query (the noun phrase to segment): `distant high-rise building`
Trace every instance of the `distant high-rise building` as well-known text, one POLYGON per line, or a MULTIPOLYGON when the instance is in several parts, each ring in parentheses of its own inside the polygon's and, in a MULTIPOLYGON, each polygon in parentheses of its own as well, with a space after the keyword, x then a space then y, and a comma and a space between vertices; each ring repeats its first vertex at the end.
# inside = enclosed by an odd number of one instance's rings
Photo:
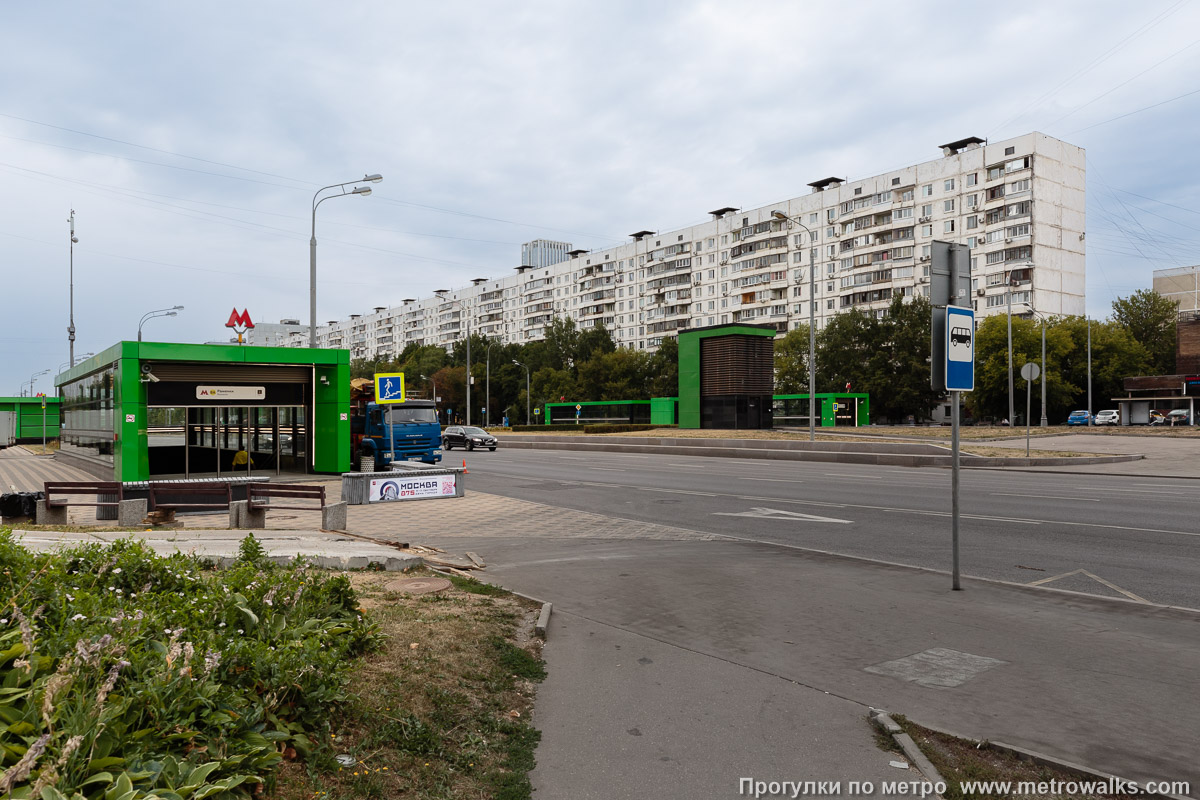
POLYGON ((541 267, 547 267, 567 260, 571 247, 570 243, 545 240, 535 240, 522 245, 521 254, 521 264, 526 266, 541 267))

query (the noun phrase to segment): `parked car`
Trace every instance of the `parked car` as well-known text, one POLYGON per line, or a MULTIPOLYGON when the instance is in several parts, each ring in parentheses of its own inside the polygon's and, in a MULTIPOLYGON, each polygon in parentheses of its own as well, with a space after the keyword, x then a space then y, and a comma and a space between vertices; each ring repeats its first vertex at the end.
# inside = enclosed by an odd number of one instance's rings
POLYGON ((1119 425, 1121 421, 1119 410, 1102 410, 1095 415, 1093 422, 1094 425, 1119 425))
POLYGON ((1167 414, 1165 423, 1172 426, 1179 425, 1191 425, 1191 419, 1188 410, 1184 409, 1177 409, 1171 411, 1167 414))
POLYGON ((1156 410, 1149 410, 1149 425, 1160 425, 1165 423, 1167 412, 1156 410))
POLYGON ((1079 425, 1086 425, 1089 423, 1090 415, 1088 411, 1084 410, 1077 410, 1070 413, 1066 424, 1070 426, 1079 425))
POLYGON ((479 427, 451 426, 444 429, 442 436, 443 449, 449 451, 455 446, 465 447, 469 451, 479 447, 485 447, 491 451, 496 451, 498 440, 479 427))

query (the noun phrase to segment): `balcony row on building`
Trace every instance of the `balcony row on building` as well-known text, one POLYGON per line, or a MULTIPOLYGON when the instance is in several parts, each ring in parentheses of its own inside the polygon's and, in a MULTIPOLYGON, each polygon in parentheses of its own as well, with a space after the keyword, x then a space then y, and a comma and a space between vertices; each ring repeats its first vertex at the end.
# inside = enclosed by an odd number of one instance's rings
MULTIPOLYGON (((408 344, 450 346, 469 332, 520 344, 542 338, 546 324, 556 317, 570 317, 582 330, 603 324, 620 346, 651 350, 680 329, 736 322, 769 323, 782 333, 807 321, 811 312, 819 328, 834 315, 855 308, 880 317, 895 297, 928 296, 931 242, 941 240, 965 243, 972 248, 973 302, 980 317, 1006 310, 1010 290, 1015 313, 1083 314, 1085 281, 1083 149, 1035 132, 994 144, 974 137, 943 145, 943 157, 857 181, 831 177, 809 184, 811 193, 755 209, 718 208, 704 223, 667 232, 637 231, 622 245, 590 252, 554 242, 529 243, 523 253, 566 258, 556 263, 518 266, 513 273, 432 297, 402 301, 324 324, 317 330, 318 346, 348 348, 355 359, 396 355, 408 344)), ((308 327, 285 326, 271 343, 308 346, 308 327)))

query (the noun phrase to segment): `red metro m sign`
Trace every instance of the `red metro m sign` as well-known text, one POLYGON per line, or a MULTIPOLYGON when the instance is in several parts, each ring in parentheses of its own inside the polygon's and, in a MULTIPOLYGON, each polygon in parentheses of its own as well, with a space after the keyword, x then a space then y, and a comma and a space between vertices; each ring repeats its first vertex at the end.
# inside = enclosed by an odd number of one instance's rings
POLYGON ((247 310, 243 310, 240 314, 235 307, 225 325, 225 326, 234 330, 238 335, 238 343, 243 344, 243 335, 247 330, 255 327, 247 310))

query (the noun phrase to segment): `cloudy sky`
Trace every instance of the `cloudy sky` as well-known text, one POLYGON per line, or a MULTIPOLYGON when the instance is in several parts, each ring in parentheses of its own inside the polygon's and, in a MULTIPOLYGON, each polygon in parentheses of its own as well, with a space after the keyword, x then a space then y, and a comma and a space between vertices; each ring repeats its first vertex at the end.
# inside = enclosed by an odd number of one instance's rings
POLYGON ((808 182, 831 174, 856 179, 940 156, 937 144, 971 135, 997 140, 1037 130, 1081 146, 1088 152, 1088 313, 1107 316, 1112 299, 1149 286, 1153 269, 1200 263, 1200 136, 1200 4, 1192 0, 965 3, 935 2, 630 2, 418 3, 214 2, 5 3, 0 13, 0 392, 14 395, 31 374, 68 360, 68 212, 76 211, 75 310, 78 355, 135 337, 142 313, 182 303, 180 316, 148 321, 146 338, 170 341, 223 340, 231 307, 248 308, 256 322, 308 317, 308 246, 313 192, 373 172, 385 176, 371 197, 338 197, 318 209, 319 321, 511 273, 524 241, 549 237, 590 249, 619 244, 631 230, 667 230, 705 220, 711 207, 753 207, 806 193, 808 182))

